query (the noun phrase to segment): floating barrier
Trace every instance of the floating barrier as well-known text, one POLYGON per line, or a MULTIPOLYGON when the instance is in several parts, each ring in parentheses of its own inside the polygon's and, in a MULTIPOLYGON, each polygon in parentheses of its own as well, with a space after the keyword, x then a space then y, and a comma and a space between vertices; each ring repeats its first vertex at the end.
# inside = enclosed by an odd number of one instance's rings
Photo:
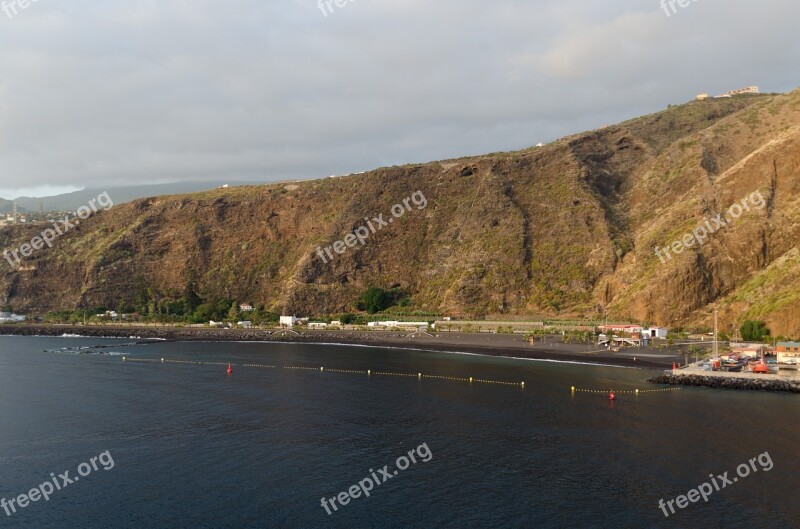
POLYGON ((452 377, 441 375, 427 375, 420 372, 413 373, 390 372, 367 370, 352 370, 321 367, 299 366, 281 366, 258 364, 239 364, 223 362, 209 362, 173 360, 164 358, 156 359, 134 358, 123 356, 121 361, 128 362, 194 365, 227 366, 230 375, 234 366, 245 368, 276 369, 307 371, 315 371, 325 373, 347 374, 373 376, 388 376, 424 379, 433 379, 459 382, 515 386, 525 389, 525 382, 515 382, 481 379, 470 377, 452 377))
POLYGON ((637 395, 647 393, 655 393, 675 391, 683 389, 679 387, 671 388, 666 388, 643 390, 636 389, 632 390, 615 390, 611 393, 607 390, 582 389, 571 386, 571 394, 579 393, 602 394, 610 396, 613 394, 632 394, 637 395))

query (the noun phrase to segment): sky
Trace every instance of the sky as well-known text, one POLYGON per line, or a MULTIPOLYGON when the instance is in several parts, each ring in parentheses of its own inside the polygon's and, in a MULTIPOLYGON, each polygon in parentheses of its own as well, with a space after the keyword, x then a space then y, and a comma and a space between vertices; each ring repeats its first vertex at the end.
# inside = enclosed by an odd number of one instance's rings
POLYGON ((17 0, 0 0, 0 197, 42 196, 79 189, 183 181, 268 181, 315 178, 364 171, 378 167, 519 149, 663 109, 705 92, 715 94, 755 84, 766 92, 788 92, 800 86, 800 34, 796 27, 800 12, 797 0, 691 0, 686 7, 662 5, 659 0, 339 0, 341 7, 316 0, 32 0, 24 9, 17 0))

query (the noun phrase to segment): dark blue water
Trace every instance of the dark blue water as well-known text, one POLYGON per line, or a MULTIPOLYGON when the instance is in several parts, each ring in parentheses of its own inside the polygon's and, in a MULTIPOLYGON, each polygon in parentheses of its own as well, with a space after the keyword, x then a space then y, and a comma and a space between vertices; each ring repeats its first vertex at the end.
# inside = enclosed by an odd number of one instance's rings
POLYGON ((0 498, 13 499, 66 470, 75 477, 77 466, 108 450, 114 468, 96 471, 9 516, 0 509, 0 527, 51 528, 364 528, 505 527, 544 528, 741 527, 776 528, 800 527, 798 443, 800 432, 800 397, 793 395, 726 392, 699 389, 621 396, 613 405, 602 395, 570 395, 569 386, 584 388, 648 389, 647 371, 372 348, 309 345, 174 343, 126 346, 131 340, 0 337, 0 498), (738 465, 767 451, 774 468, 764 468, 665 519, 657 500, 671 500, 726 470, 733 478, 738 465), (424 443, 432 456, 428 462, 418 461, 329 516, 319 501, 339 494, 379 470, 424 443), (319 366, 526 382, 525 388, 430 379, 319 372, 319 366), (237 363, 232 377, 219 365, 123 362, 120 356, 45 350, 111 345, 82 352, 122 353, 134 358, 237 363), (316 371, 242 367, 250 363, 316 367, 316 371))

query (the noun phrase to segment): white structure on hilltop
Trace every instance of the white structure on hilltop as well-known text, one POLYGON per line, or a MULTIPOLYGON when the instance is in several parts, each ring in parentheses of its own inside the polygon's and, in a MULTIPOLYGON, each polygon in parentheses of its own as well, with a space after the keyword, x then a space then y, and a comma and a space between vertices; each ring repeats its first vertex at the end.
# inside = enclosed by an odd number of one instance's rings
POLYGON ((732 96, 744 94, 759 94, 760 90, 758 86, 750 86, 741 89, 733 90, 727 93, 732 96))
POLYGON ((726 93, 715 96, 715 99, 722 98, 728 98, 744 94, 759 94, 760 90, 758 86, 751 86, 739 89, 730 91, 726 93))

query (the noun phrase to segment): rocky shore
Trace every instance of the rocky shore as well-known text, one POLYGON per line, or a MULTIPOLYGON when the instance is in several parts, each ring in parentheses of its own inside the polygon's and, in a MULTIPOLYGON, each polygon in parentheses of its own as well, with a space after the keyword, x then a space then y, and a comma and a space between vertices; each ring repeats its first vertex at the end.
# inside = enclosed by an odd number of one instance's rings
MULTIPOLYGON (((79 326, 57 325, 7 325, 0 328, 0 334, 27 336, 51 336, 76 335, 88 337, 157 339, 175 341, 255 341, 278 342, 318 342, 331 337, 331 333, 310 331, 302 331, 250 329, 207 328, 197 327, 119 326, 79 326)), ((393 337, 387 333, 377 337, 373 333, 340 331, 335 334, 336 343, 364 343, 382 337, 393 337)))
POLYGON ((652 383, 661 384, 695 386, 723 389, 764 391, 800 393, 800 380, 760 379, 756 378, 720 377, 689 374, 663 374, 647 380, 652 383))

